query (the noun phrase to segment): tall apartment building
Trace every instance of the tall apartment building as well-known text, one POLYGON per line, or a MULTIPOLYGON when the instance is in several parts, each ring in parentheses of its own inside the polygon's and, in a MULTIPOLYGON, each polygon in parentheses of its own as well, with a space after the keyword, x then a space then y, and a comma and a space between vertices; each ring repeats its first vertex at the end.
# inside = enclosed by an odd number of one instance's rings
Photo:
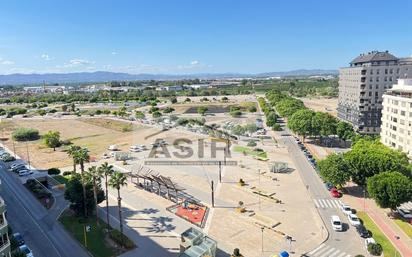
MULTIPOLYGON (((9 257, 11 256, 10 249, 11 251, 10 245, 10 241, 8 235, 8 224, 5 216, 6 206, 4 201, 2 197, 0 197, 0 256, 3 257, 9 257)), ((1 181, 0 183, 0 188, 1 186, 1 181)))
POLYGON ((400 79, 396 85, 394 85, 392 89, 387 91, 383 96, 382 122, 381 133, 381 142, 390 147, 403 151, 412 159, 412 79, 400 79))
POLYGON ((412 58, 398 58, 388 52, 382 52, 374 51, 366 54, 362 54, 354 59, 350 64, 350 67, 340 68, 339 84, 338 117, 352 124, 359 133, 368 134, 376 134, 380 133, 382 102, 382 96, 385 91, 391 88, 394 83, 400 78, 412 78, 412 58))

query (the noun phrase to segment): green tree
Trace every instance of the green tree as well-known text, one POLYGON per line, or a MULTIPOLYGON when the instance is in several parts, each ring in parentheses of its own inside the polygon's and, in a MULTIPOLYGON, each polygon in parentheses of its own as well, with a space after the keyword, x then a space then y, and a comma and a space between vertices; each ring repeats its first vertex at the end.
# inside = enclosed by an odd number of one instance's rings
POLYGON ((49 131, 44 135, 43 136, 44 144, 48 147, 53 148, 54 152, 56 149, 57 146, 58 148, 61 144, 60 137, 60 132, 58 131, 49 131))
POLYGON ((154 118, 158 118, 162 116, 162 114, 158 111, 156 111, 152 113, 152 117, 154 118))
POLYGON ((171 99, 171 103, 174 104, 176 104, 178 102, 176 97, 172 97, 171 99))
MULTIPOLYGON (((93 194, 93 188, 90 182, 85 178, 83 179, 80 174, 75 174, 70 178, 66 184, 65 197, 70 203, 70 207, 75 213, 78 216, 82 215, 87 216, 87 213, 91 213, 94 211, 95 205, 93 194), (86 194, 82 193, 83 184, 85 189, 86 194)), ((97 189, 97 200, 100 204, 104 199, 104 193, 100 186, 97 189)))
POLYGON ((100 171, 103 175, 105 179, 105 188, 106 206, 106 215, 107 227, 109 231, 110 229, 109 208, 108 189, 109 184, 108 183, 108 179, 114 172, 113 166, 108 164, 109 163, 105 162, 99 168, 100 171))
POLYGON ((135 117, 138 119, 144 119, 145 117, 144 113, 141 111, 135 111, 135 117))
POLYGON ((336 128, 336 133, 340 140, 344 140, 346 141, 351 139, 354 137, 355 133, 351 124, 344 121, 339 121, 336 128))
POLYGON ((97 168, 96 166, 93 166, 87 169, 89 170, 85 173, 89 182, 91 182, 93 187, 93 195, 95 203, 95 210, 96 220, 96 224, 99 224, 98 211, 98 197, 97 195, 98 191, 98 187, 101 187, 101 179, 103 175, 102 172, 102 170, 97 168))
POLYGON ((288 121, 288 127, 294 132, 301 136, 305 139, 307 135, 311 135, 313 131, 313 129, 312 120, 315 114, 315 112, 311 110, 307 109, 301 109, 296 112, 292 115, 288 121))
POLYGON ((266 115, 266 124, 268 127, 272 127, 276 124, 277 120, 277 116, 275 112, 271 111, 266 115))
POLYGON ((380 207, 385 208, 389 208, 393 211, 402 204, 409 201, 412 197, 412 183, 410 179, 404 175, 398 172, 383 172, 367 179, 367 189, 369 194, 376 202, 380 207))
POLYGON ((199 114, 203 116, 205 115, 205 114, 208 110, 208 108, 204 106, 199 106, 197 109, 198 114, 199 114))
POLYGON ((13 131, 12 136, 13 140, 20 141, 26 141, 37 140, 39 137, 39 132, 37 129, 29 128, 18 128, 13 131))
POLYGON ((163 113, 170 113, 174 111, 175 111, 175 109, 171 107, 166 107, 163 109, 163 113))
POLYGON ((290 117, 296 112, 302 109, 305 109, 305 107, 302 101, 292 98, 286 98, 279 101, 279 102, 275 104, 276 109, 281 116, 287 117, 289 118, 290 117))
POLYGON ((337 186, 341 187, 345 184, 350 180, 349 166, 346 161, 342 154, 331 154, 325 159, 318 162, 320 174, 324 180, 329 182, 337 186))
POLYGON ((76 172, 76 165, 78 164, 76 156, 77 155, 77 151, 81 149, 81 147, 80 146, 72 145, 67 149, 67 153, 71 158, 72 156, 73 162, 73 174, 77 173, 76 172))
POLYGON ((366 185, 366 179, 381 172, 390 171, 397 171, 404 173, 411 172, 407 170, 408 162, 407 155, 399 151, 388 148, 376 140, 359 139, 358 142, 353 145, 352 150, 344 154, 346 160, 350 168, 351 177, 354 182, 362 186, 366 185))
POLYGON ((120 193, 120 188, 127 185, 126 176, 122 173, 118 172, 114 172, 111 177, 109 181, 109 185, 117 190, 118 196, 117 201, 118 199, 118 209, 119 221, 120 231, 123 237, 123 223, 122 218, 121 201, 122 199, 120 193))

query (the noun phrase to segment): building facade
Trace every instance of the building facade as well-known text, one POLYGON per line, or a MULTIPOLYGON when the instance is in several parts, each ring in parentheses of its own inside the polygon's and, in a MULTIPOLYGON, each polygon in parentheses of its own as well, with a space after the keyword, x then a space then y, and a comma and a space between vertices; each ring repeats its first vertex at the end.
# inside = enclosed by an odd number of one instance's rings
MULTIPOLYGON (((10 257, 11 255, 10 251, 11 251, 10 245, 10 241, 8 235, 8 223, 5 216, 6 209, 6 205, 2 197, 0 197, 0 257, 10 257)), ((0 183, 0 188, 1 186, 1 181, 0 183)))
POLYGON ((398 58, 388 52, 382 52, 374 51, 366 54, 362 54, 354 59, 350 64, 350 67, 340 68, 339 82, 338 117, 352 124, 359 133, 366 134, 380 134, 382 103, 382 96, 385 91, 391 88, 396 81, 401 78, 412 78, 412 58, 398 58))
POLYGON ((387 91, 383 96, 382 122, 381 133, 381 142, 386 145, 404 152, 412 159, 412 79, 400 79, 396 85, 394 85, 392 89, 387 91))

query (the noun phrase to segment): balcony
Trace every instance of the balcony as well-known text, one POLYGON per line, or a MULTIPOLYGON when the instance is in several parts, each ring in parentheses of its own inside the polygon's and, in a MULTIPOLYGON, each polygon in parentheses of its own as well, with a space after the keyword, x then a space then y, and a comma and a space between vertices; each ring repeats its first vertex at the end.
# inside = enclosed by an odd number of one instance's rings
POLYGON ((0 214, 3 214, 5 212, 6 208, 5 202, 4 201, 2 197, 0 195, 0 214))

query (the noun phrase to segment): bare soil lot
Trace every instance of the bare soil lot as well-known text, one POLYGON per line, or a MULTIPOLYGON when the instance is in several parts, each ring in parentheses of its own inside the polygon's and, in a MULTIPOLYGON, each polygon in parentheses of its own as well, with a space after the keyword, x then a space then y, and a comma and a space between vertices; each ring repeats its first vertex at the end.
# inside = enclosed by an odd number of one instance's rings
POLYGON ((45 169, 53 167, 63 167, 71 165, 72 161, 67 154, 64 146, 56 149, 56 151, 50 148, 45 147, 41 139, 29 142, 13 142, 11 139, 11 134, 14 129, 20 127, 25 127, 38 129, 41 135, 51 130, 59 131, 62 140, 70 140, 73 144, 89 148, 92 159, 98 159, 106 150, 109 145, 115 144, 122 150, 127 150, 131 144, 135 141, 135 135, 142 131, 148 130, 148 128, 134 125, 132 127, 132 131, 122 132, 123 126, 130 126, 130 123, 126 122, 104 119, 87 119, 76 118, 72 119, 15 119, 1 122, 0 127, 2 134, 3 143, 9 148, 13 150, 22 158, 26 160, 30 159, 31 164, 37 168, 41 169, 45 169))
POLYGON ((338 99, 336 98, 300 98, 304 103, 305 106, 315 111, 317 111, 326 112, 336 117, 337 113, 336 109, 338 104, 338 99))

